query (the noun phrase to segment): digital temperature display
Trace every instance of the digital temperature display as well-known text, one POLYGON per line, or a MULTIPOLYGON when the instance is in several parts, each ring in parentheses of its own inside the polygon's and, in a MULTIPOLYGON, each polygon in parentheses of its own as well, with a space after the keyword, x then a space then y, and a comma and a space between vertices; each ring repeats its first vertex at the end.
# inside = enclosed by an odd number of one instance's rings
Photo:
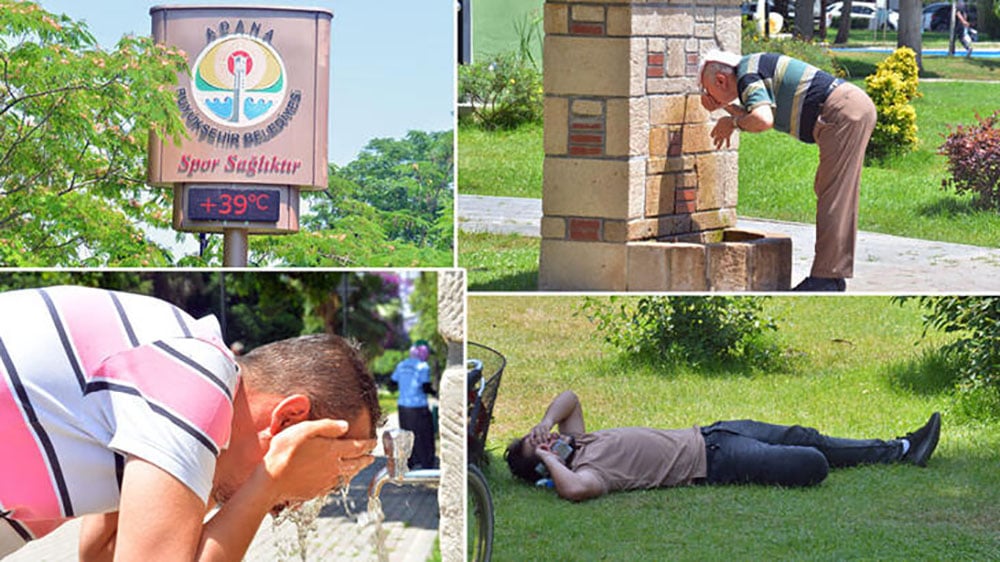
POLYGON ((277 222, 279 218, 280 191, 271 189, 208 188, 192 187, 188 191, 187 216, 193 221, 224 221, 277 222))

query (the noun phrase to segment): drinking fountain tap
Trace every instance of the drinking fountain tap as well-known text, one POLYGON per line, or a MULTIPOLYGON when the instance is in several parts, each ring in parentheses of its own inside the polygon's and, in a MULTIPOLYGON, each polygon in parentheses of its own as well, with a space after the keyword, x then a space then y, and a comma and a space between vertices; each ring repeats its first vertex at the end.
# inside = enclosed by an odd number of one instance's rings
POLYGON ((369 485, 368 490, 369 501, 379 498, 382 489, 387 482, 392 482, 397 485, 419 485, 431 487, 438 486, 440 479, 440 469, 428 469, 408 470, 408 460, 412 452, 414 435, 411 431, 400 429, 388 429, 383 434, 383 447, 388 463, 376 473, 369 485))

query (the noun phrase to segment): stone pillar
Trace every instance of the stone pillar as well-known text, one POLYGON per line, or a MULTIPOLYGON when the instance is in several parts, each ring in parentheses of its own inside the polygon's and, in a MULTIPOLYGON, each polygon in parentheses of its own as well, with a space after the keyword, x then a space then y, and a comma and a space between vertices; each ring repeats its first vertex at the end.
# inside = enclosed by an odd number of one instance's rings
POLYGON ((466 545, 464 533, 465 523, 466 458, 465 454, 466 438, 465 384, 466 376, 464 361, 465 272, 460 270, 443 271, 438 274, 438 331, 448 344, 447 366, 442 376, 439 393, 440 399, 439 422, 441 454, 441 479, 438 494, 440 517, 439 535, 442 561, 464 561, 466 545))
POLYGON ((689 2, 626 0, 547 0, 545 7, 544 76, 545 103, 543 211, 539 287, 544 290, 769 290, 786 288, 790 281, 791 239, 731 230, 736 225, 738 137, 731 148, 715 151, 709 134, 722 111, 712 116, 701 107, 697 72, 701 54, 716 48, 739 53, 741 17, 739 0, 696 0, 689 2))

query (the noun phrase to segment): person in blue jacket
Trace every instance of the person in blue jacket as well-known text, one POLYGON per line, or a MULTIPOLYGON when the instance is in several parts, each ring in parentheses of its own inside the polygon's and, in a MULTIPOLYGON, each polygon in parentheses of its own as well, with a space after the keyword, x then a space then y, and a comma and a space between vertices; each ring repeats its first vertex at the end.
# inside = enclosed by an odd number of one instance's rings
POLYGON ((429 347, 422 340, 415 343, 410 350, 410 357, 399 362, 392 375, 392 381, 398 385, 399 395, 397 400, 400 428, 414 432, 413 450, 409 461, 409 469, 436 468, 433 418, 428 407, 428 394, 434 394, 430 376, 430 367, 427 361, 430 354, 429 347))

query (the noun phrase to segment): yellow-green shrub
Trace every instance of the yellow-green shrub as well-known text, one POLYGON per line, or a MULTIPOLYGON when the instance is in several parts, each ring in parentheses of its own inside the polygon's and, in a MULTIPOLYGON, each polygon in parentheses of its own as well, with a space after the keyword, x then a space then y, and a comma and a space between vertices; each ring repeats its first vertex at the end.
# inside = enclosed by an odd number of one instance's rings
POLYGON ((878 118, 866 155, 870 159, 880 159, 893 155, 906 153, 915 149, 918 144, 916 118, 916 112, 910 102, 920 95, 918 91, 918 70, 914 51, 907 47, 900 47, 876 66, 876 73, 865 78, 867 92, 877 108, 878 118))

